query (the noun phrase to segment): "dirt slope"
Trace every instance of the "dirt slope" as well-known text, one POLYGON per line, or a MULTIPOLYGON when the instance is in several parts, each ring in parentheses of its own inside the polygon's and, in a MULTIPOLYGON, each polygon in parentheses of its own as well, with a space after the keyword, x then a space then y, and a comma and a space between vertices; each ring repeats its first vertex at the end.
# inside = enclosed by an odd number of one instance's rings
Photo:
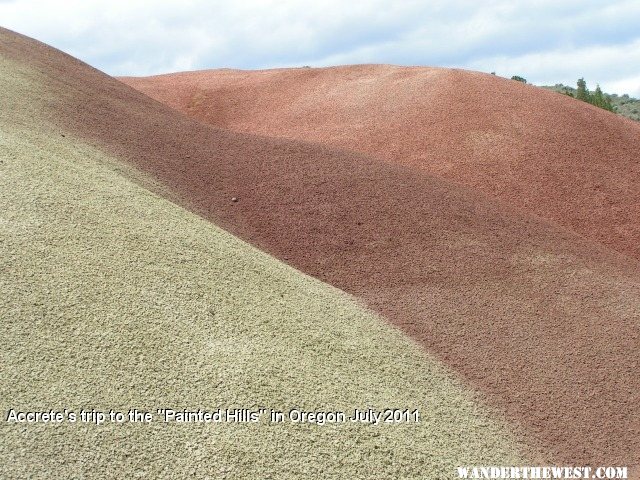
POLYGON ((6 54, 46 73, 59 128, 80 137, 154 175, 177 200, 306 273, 360 297, 449 366, 526 431, 526 440, 550 453, 556 461, 577 464, 634 464, 640 454, 639 351, 640 274, 638 262, 534 217, 507 208, 492 199, 411 168, 357 154, 284 140, 269 139, 218 130, 195 122, 79 62, 32 41, 4 33, 6 54))
POLYGON ((318 69, 289 69, 249 72, 233 70, 221 70, 181 73, 144 78, 122 78, 124 82, 185 113, 216 126, 245 132, 312 141, 370 154, 389 160, 420 167, 431 173, 478 189, 509 203, 559 223, 621 252, 640 258, 640 124, 552 92, 490 75, 460 70, 365 65, 318 69))
POLYGON ((115 479, 132 478, 301 479, 457 478, 456 466, 480 464, 529 464, 533 460, 520 455, 513 428, 497 417, 450 372, 399 331, 341 291, 306 276, 228 234, 211 223, 132 182, 128 166, 42 117, 53 98, 46 87, 52 78, 27 64, 13 62, 0 53, 0 316, 2 323, 0 344, 0 479, 115 479), (423 422, 402 425, 332 424, 253 423, 163 424, 157 415, 151 424, 16 424, 5 421, 8 410, 33 411, 94 409, 103 412, 133 408, 154 413, 156 408, 207 410, 235 408, 324 411, 391 407, 419 409, 423 422))

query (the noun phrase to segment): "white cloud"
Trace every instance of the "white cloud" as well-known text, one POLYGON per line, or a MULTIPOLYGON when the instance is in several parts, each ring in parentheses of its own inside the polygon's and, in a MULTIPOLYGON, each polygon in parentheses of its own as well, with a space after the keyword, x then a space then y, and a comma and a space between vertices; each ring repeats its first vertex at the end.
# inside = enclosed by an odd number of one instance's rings
POLYGON ((614 92, 625 93, 637 98, 640 98, 640 75, 636 75, 611 81, 606 83, 601 86, 606 91, 614 92))
POLYGON ((0 24, 53 45, 111 74, 147 74, 189 69, 225 67, 255 68, 364 62, 453 66, 493 71, 506 75, 519 74, 539 83, 572 82, 582 75, 591 83, 599 82, 607 89, 629 88, 634 94, 640 94, 636 80, 640 74, 637 47, 640 40, 640 3, 636 0, 601 1, 597 0, 538 0, 534 2, 495 0, 481 2, 466 0, 397 1, 369 0, 360 2, 272 0, 216 1, 196 0, 114 0, 107 2, 92 0, 70 0, 63 2, 39 0, 0 0, 0 24))
POLYGON ((509 76, 513 73, 523 76, 534 83, 543 84, 565 83, 574 86, 577 78, 583 77, 591 81, 589 86, 594 88, 597 81, 605 91, 627 93, 640 97, 640 38, 627 44, 611 46, 595 46, 572 49, 561 49, 512 57, 491 57, 478 59, 470 63, 471 68, 485 71, 493 70, 502 75, 509 76))

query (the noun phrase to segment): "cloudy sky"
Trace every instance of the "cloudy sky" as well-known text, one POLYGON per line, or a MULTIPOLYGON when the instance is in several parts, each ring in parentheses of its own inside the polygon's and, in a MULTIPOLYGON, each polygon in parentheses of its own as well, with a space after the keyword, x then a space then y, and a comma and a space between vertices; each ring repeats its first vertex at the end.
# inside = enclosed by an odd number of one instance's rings
POLYGON ((520 75, 537 84, 573 83, 583 75, 591 88, 600 83, 606 91, 631 94, 640 98, 640 0, 533 0, 529 1, 409 0, 366 1, 218 0, 129 0, 123 1, 69 0, 62 2, 38 0, 0 0, 0 25, 29 35, 63 50, 112 75, 143 75, 173 71, 228 67, 253 69, 286 66, 319 66, 360 63, 451 66, 496 73, 503 76, 520 75))

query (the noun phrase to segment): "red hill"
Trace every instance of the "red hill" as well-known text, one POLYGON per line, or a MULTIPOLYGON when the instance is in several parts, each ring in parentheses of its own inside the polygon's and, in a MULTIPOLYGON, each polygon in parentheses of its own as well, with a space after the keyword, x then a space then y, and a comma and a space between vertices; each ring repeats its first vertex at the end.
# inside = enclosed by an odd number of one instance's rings
MULTIPOLYGON (((1 30, 2 55, 31 65, 48 81, 47 101, 62 132, 71 132, 156 179, 156 189, 299 269, 360 298, 454 370, 459 377, 526 431, 527 441, 559 463, 608 465, 640 463, 639 356, 640 268, 638 262, 531 214, 509 208, 508 203, 397 162, 297 141, 267 138, 217 129, 187 117, 68 56, 35 41, 1 30)), ((300 71, 319 83, 323 73, 300 71)), ((251 96, 260 104, 263 90, 256 87, 251 96)), ((624 122, 620 130, 630 135, 636 131, 624 122)), ((280 120, 264 115, 272 126, 280 120)), ((516 91, 529 92, 525 87, 514 85, 516 91)), ((239 96, 236 109, 245 108, 239 96)), ((631 137, 625 148, 636 145, 631 137)), ((284 125, 292 120, 283 114, 284 125)))
POLYGON ((409 68, 380 65, 363 65, 316 69, 286 69, 259 71, 218 70, 182 73, 143 78, 126 78, 122 80, 149 95, 195 118, 216 126, 233 130, 315 142, 364 153, 391 161, 420 168, 435 175, 473 187, 512 205, 553 221, 626 254, 640 258, 640 124, 559 94, 491 75, 467 71, 433 68, 409 68))

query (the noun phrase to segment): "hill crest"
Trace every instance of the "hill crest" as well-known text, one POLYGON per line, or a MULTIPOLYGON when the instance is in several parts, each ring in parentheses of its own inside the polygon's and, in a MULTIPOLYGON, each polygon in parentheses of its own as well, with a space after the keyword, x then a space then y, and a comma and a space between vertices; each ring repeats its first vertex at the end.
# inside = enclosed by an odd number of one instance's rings
POLYGON ((483 73, 451 69, 381 65, 358 65, 328 68, 264 70, 260 71, 214 70, 169 74, 144 78, 125 78, 121 80, 160 101, 196 119, 217 127, 242 132, 307 141, 358 152, 423 170, 434 175, 477 189, 508 204, 562 225, 618 251, 640 259, 640 124, 571 98, 533 86, 483 73))

